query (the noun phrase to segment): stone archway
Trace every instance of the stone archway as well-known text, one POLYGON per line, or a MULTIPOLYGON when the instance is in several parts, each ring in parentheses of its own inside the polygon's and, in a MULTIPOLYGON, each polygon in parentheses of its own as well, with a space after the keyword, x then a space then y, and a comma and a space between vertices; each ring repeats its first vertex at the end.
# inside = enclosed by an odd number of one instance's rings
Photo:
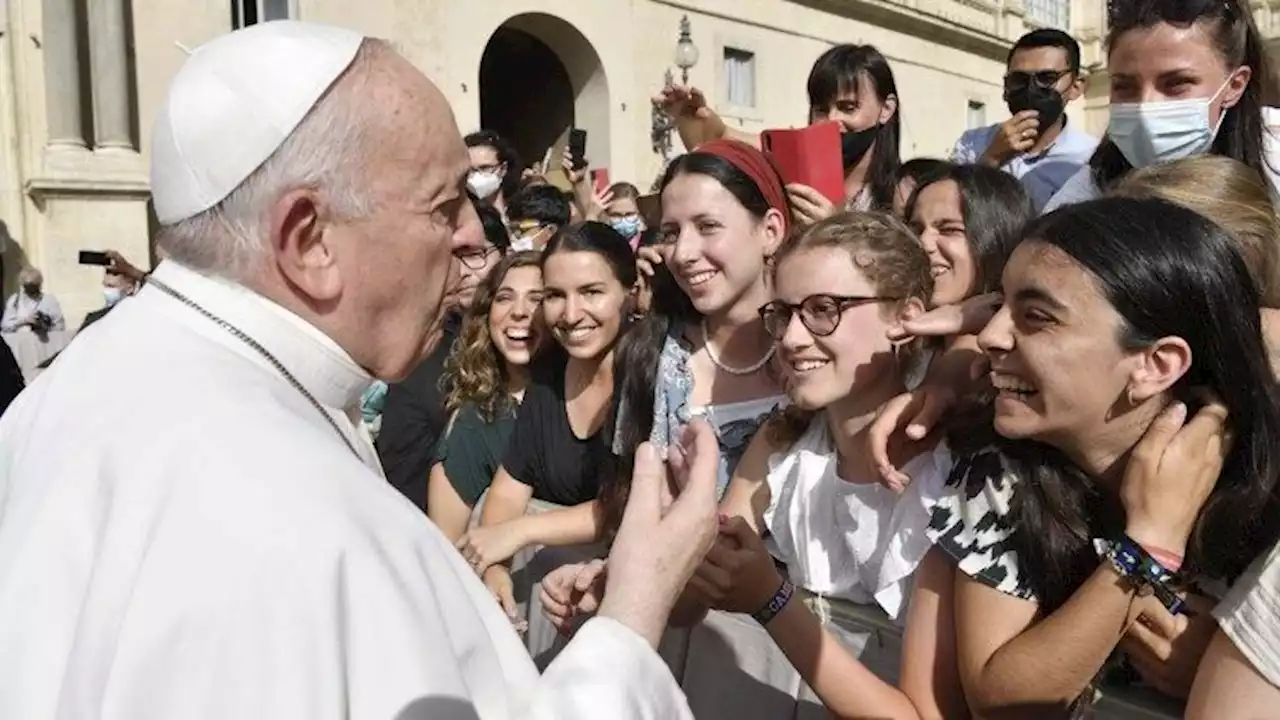
POLYGON ((512 17, 496 30, 486 45, 480 66, 480 104, 481 126, 498 132, 512 142, 526 165, 540 162, 548 148, 554 148, 553 169, 559 167, 559 150, 566 143, 569 130, 577 126, 588 131, 587 155, 595 167, 608 167, 610 147, 608 82, 600 58, 588 40, 572 25, 562 18, 544 13, 528 13, 512 17))

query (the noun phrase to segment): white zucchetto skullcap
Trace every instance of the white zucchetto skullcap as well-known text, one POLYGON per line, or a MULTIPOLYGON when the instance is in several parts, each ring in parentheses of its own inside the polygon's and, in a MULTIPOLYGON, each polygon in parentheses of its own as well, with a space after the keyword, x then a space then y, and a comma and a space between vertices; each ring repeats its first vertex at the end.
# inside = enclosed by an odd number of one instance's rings
POLYGON ((322 96, 352 63, 365 37, 348 29, 295 21, 283 20, 261 23, 217 38, 194 50, 174 78, 154 126, 150 163, 153 201, 160 225, 171 225, 212 208, 228 196, 283 144, 322 96))

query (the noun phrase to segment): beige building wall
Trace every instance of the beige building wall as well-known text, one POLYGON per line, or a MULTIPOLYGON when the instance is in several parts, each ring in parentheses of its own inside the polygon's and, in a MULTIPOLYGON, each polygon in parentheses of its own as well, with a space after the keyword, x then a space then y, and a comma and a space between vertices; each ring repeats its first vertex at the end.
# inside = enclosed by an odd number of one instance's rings
MULTIPOLYGON (((803 125, 807 115, 805 81, 811 64, 825 48, 840 42, 874 43, 891 60, 901 97, 904 156, 945 156, 960 133, 972 124, 996 122, 1007 116, 999 88, 1010 43, 1031 27, 1018 0, 286 0, 291 18, 343 25, 388 39, 438 83, 451 102, 463 133, 480 127, 480 65, 490 39, 500 27, 515 28, 539 39, 556 53, 573 86, 574 124, 588 129, 592 163, 609 167, 612 178, 649 186, 664 162, 650 145, 651 98, 672 66, 680 19, 687 15, 701 59, 690 71, 690 83, 702 88, 731 123, 748 130, 803 125), (726 103, 725 47, 754 53, 755 106, 736 107, 726 103)), ((13 238, 5 257, 8 290, 17 267, 28 262, 45 270, 47 289, 61 299, 71 321, 100 304, 100 269, 77 266, 78 250, 116 248, 139 263, 147 262, 151 224, 148 207, 146 140, 170 79, 189 49, 233 28, 231 0, 0 0, 0 216, 13 238), (76 27, 87 27, 88 47, 77 47, 76 27), (123 143, 119 136, 122 117, 128 128, 123 143)), ((1075 0, 1075 5, 1095 5, 1100 16, 1102 0, 1075 0)))

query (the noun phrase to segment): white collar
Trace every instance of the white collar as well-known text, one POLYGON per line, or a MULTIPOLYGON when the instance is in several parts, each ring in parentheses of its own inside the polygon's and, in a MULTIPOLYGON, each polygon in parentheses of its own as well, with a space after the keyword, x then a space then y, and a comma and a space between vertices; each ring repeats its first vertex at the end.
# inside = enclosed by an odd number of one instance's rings
MULTIPOLYGON (((165 260, 154 270, 153 277, 241 331, 265 348, 323 405, 344 410, 356 405, 373 380, 338 344, 320 330, 285 308, 246 288, 227 280, 203 275, 171 260, 165 260)), ((139 296, 153 295, 169 298, 162 290, 144 285, 139 296)), ((191 323, 213 323, 192 309, 191 323)), ((254 356, 259 354, 244 343, 244 349, 254 356)), ((229 342, 243 344, 227 332, 229 342)))

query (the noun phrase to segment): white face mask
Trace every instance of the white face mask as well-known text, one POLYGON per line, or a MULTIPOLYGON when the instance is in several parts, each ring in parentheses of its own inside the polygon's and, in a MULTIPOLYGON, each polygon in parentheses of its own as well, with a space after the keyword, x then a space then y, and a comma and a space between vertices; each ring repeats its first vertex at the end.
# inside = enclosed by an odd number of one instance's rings
POLYGON ((1225 117, 1225 109, 1214 126, 1209 125, 1209 114, 1212 104, 1231 81, 1229 77, 1211 97, 1157 102, 1115 104, 1111 106, 1107 135, 1134 168, 1143 168, 1158 162, 1174 160, 1201 154, 1209 150, 1225 117))
POLYGON ((469 173, 467 181, 468 188, 480 199, 486 199, 496 193, 501 186, 502 178, 498 173, 490 171, 476 171, 474 170, 469 173))
POLYGON ((124 297, 124 293, 122 289, 109 287, 103 289, 104 300, 107 307, 113 306, 120 301, 124 297))
POLYGON ((511 242, 510 249, 513 252, 521 252, 535 249, 534 237, 537 234, 535 233, 524 236, 514 237, 511 242))

